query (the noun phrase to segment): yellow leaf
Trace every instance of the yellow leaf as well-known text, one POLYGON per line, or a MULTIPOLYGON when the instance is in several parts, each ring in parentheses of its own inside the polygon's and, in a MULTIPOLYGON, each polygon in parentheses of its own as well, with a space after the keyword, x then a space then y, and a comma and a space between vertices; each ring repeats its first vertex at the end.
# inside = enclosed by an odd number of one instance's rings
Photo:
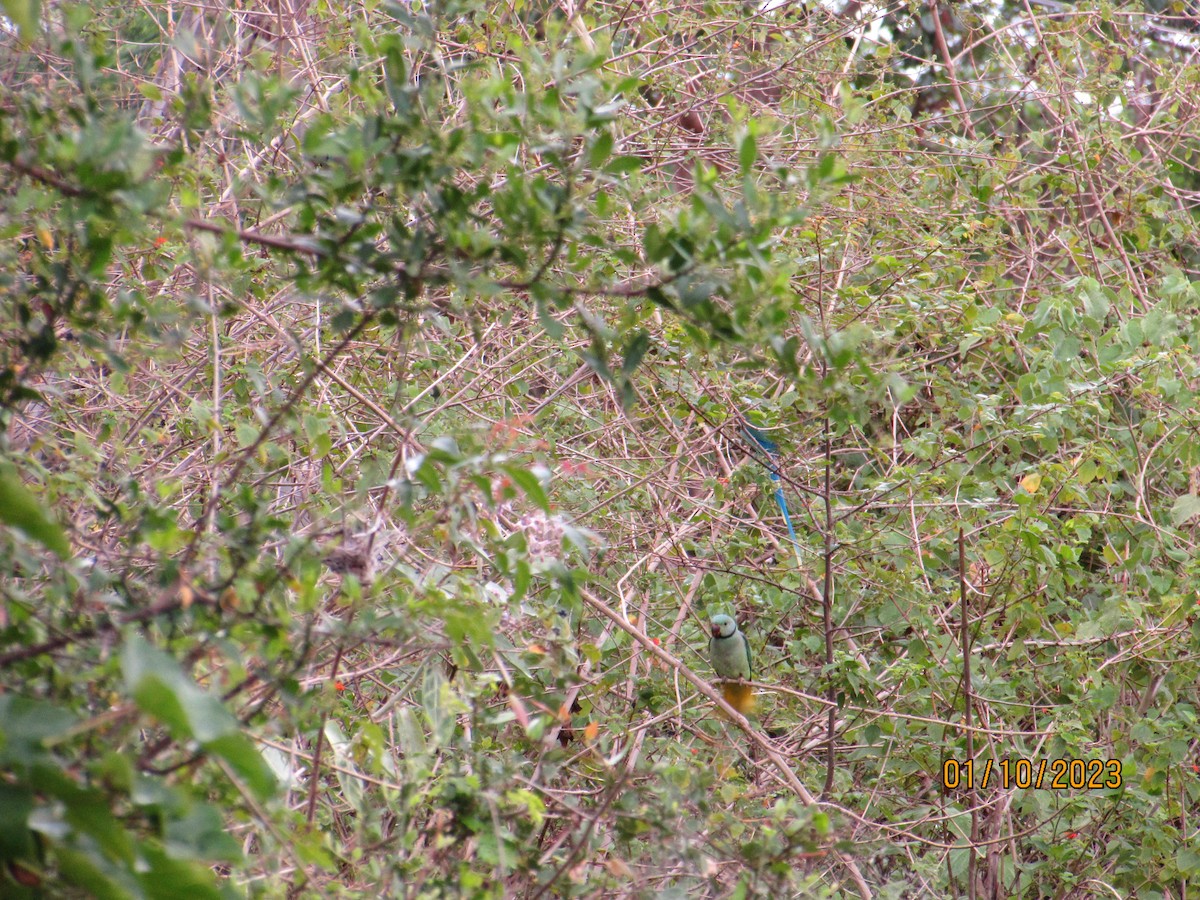
POLYGON ((623 878, 633 878, 633 872, 625 862, 618 857, 608 856, 604 863, 605 867, 612 876, 623 878))
POLYGON ((240 599, 236 591, 232 587, 228 587, 219 595, 218 602, 221 608, 226 611, 236 611, 241 605, 240 599))

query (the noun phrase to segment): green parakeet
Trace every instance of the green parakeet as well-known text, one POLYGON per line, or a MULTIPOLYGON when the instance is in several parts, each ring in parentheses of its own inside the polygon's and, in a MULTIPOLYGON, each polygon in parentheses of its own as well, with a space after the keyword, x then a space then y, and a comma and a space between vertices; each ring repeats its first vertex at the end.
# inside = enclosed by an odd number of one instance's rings
POLYGON ((721 686, 723 696, 728 703, 745 716, 753 712, 755 703, 751 686, 747 683, 752 677, 751 655, 748 641, 731 616, 719 614, 711 617, 711 638, 709 644, 710 656, 714 671, 719 678, 724 680, 721 686))

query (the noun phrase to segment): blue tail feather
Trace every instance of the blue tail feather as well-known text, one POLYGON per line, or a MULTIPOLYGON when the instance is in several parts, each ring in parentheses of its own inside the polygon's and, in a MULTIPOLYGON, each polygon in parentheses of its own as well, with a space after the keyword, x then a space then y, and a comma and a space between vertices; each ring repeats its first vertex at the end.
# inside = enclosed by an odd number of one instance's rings
POLYGON ((798 548, 797 538, 787 505, 777 462, 778 444, 769 437, 766 433, 747 422, 743 421, 740 426, 743 433, 757 449, 762 451, 765 456, 765 464, 772 481, 776 483, 775 498, 787 527, 790 540, 798 548))

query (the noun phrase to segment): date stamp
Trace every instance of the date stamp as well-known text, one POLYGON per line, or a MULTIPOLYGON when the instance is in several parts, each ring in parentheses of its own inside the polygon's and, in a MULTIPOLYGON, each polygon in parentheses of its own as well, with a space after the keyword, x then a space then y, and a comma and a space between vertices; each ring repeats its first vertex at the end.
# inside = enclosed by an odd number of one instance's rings
POLYGON ((941 777, 943 790, 958 790, 972 787, 1008 789, 1040 789, 1070 791, 1117 789, 1123 787, 1122 766, 1120 760, 1061 758, 1052 760, 1044 759, 1008 758, 998 759, 958 761, 950 758, 943 762, 941 777))

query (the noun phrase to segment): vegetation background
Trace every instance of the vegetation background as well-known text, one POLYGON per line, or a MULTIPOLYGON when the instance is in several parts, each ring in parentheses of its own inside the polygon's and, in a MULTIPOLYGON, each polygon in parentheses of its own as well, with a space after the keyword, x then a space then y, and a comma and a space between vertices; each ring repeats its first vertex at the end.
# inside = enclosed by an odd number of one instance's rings
POLYGON ((7 897, 1188 897, 1200 892, 1198 678, 1200 426, 1200 5, 1189 0, 780 3, 529 0, 3 3, 0 46, 0 895, 7 897), (754 723, 718 716, 705 652, 709 614, 734 612, 754 647, 759 713, 754 723), (773 465, 797 530, 793 543, 774 500, 773 465), (778 444, 772 458, 746 440, 746 422, 778 444))

